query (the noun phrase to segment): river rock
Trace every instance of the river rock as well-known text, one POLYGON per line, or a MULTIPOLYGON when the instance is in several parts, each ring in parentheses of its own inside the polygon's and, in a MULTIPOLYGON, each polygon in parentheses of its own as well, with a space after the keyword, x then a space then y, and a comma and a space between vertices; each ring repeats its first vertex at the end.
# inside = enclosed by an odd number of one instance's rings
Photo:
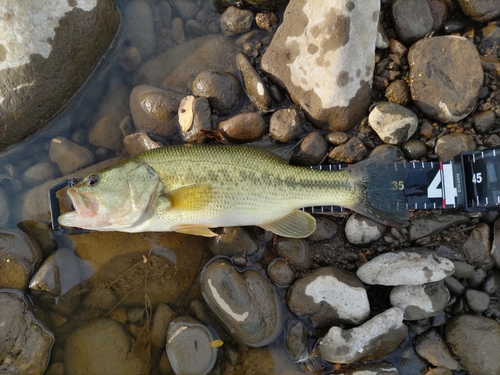
POLYGON ((474 109, 483 85, 483 71, 476 46, 464 38, 455 36, 442 36, 420 40, 411 47, 407 57, 410 67, 410 86, 412 98, 418 108, 427 116, 437 121, 447 123, 456 122, 464 118, 474 109))
POLYGON ((347 131, 353 128, 366 114, 370 101, 372 79, 374 68, 374 56, 380 6, 379 2, 371 2, 360 5, 351 1, 339 0, 327 2, 311 3, 305 0, 291 0, 284 14, 283 22, 279 27, 261 61, 262 69, 270 74, 288 90, 293 101, 304 110, 311 120, 318 126, 340 131, 347 131), (355 31, 363 29, 363 34, 355 31))
POLYGON ((245 113, 240 113, 226 120, 222 121, 217 125, 223 135, 233 142, 241 143, 250 142, 261 138, 265 135, 267 128, 267 124, 260 114, 256 112, 249 112, 245 113))
POLYGON ((212 130, 212 122, 211 111, 209 102, 207 98, 196 98, 193 103, 192 112, 193 110, 193 121, 192 125, 189 129, 185 134, 185 138, 186 142, 193 143, 202 143, 207 141, 208 139, 203 132, 212 130))
POLYGON ((411 94, 407 83, 403 80, 396 80, 391 82, 387 88, 385 92, 385 96, 389 102, 392 102, 401 105, 406 105, 411 99, 411 94))
POLYGON ((120 324, 113 320, 109 319, 99 319, 83 325, 70 333, 65 342, 64 355, 65 372, 77 375, 81 375, 93 373, 97 373, 129 375, 141 373, 144 369, 146 365, 141 358, 133 354, 131 350, 132 346, 132 341, 120 324))
POLYGON ((392 16, 393 14, 395 28, 400 41, 409 46, 418 40, 426 36, 431 30, 433 26, 433 19, 427 0, 397 0, 392 7, 392 16))
POLYGON ((309 244, 303 239, 287 238, 280 238, 274 243, 274 248, 280 257, 286 260, 293 265, 299 268, 308 270, 312 264, 312 256, 309 244))
MULTIPOLYGON (((238 6, 246 8, 251 8, 274 11, 279 10, 284 10, 287 4, 288 4, 288 0, 243 0, 238 2, 238 6)), ((214 0, 213 3, 215 8, 221 13, 227 7, 235 4, 234 0, 214 0)))
POLYGON ((404 320, 420 320, 436 315, 444 310, 450 298, 450 293, 442 281, 437 283, 429 283, 421 285, 403 285, 394 287, 390 294, 390 301, 392 306, 400 308, 404 313, 404 320))
POLYGON ((471 289, 465 290, 465 300, 470 309, 474 312, 481 313, 487 310, 490 302, 490 298, 488 294, 482 291, 471 289))
POLYGON ((129 155, 133 155, 156 148, 161 147, 161 144, 152 140, 147 134, 146 132, 137 132, 139 133, 134 133, 126 136, 123 140, 124 145, 129 155))
POLYGON ((473 151, 476 147, 476 143, 470 135, 462 133, 452 133, 443 136, 438 139, 435 146, 435 152, 438 157, 440 161, 451 161, 456 156, 462 152, 467 151, 473 151))
POLYGON ((210 329, 203 325, 193 318, 188 316, 182 316, 176 318, 170 323, 167 335, 167 344, 166 346, 167 354, 173 369, 176 374, 186 374, 201 375, 208 374, 215 364, 218 351, 217 347, 212 347, 211 342, 216 339, 218 339, 210 329))
MULTIPOLYGON (((493 239, 491 247, 491 255, 497 267, 500 268, 500 218, 498 218, 495 222, 493 226, 493 239)), ((0 198, 0 203, 1 201, 1 196, 0 198)))
POLYGON ((146 84, 156 86, 162 86, 186 95, 190 93, 192 80, 201 72, 206 70, 221 71, 236 74, 237 70, 236 63, 236 57, 237 51, 234 42, 222 35, 207 35, 205 36, 192 39, 173 48, 151 59, 140 67, 135 73, 133 85, 146 84))
POLYGON ((393 366, 390 362, 385 361, 381 362, 374 362, 354 365, 346 367, 342 366, 342 369, 336 370, 331 374, 340 375, 399 375, 397 368, 393 366))
POLYGON ((474 122, 474 126, 479 133, 483 134, 489 131, 494 124, 496 119, 495 112, 491 111, 487 111, 475 114, 473 118, 474 122))
POLYGON ((500 346, 500 324, 493 320, 481 316, 464 314, 453 318, 445 325, 445 339, 448 345, 456 357, 461 367, 467 372, 472 375, 483 375, 496 374, 500 373, 500 358, 497 354, 500 346))
POLYGON ((400 144, 408 140, 415 132, 418 126, 418 118, 413 112, 398 104, 389 102, 381 102, 373 109, 369 116, 369 123, 370 125, 385 143, 396 144, 400 144))
POLYGON ((359 214, 355 213, 349 217, 346 223, 345 230, 347 240, 351 243, 357 245, 368 245, 376 241, 382 237, 384 233, 387 228, 387 226, 374 221, 359 214))
POLYGON ((468 263, 478 268, 482 268, 486 270, 489 270, 494 267, 494 262, 491 253, 490 228, 488 224, 482 222, 477 224, 476 228, 470 231, 469 235, 462 247, 462 252, 465 256, 468 263))
POLYGON ((126 35, 132 46, 136 47, 140 53, 143 61, 147 61, 152 56, 156 49, 156 38, 155 34, 153 13, 152 10, 147 2, 142 0, 133 0, 127 4, 124 13, 124 24, 126 35))
POLYGON ((419 285, 427 283, 439 281, 454 273, 454 266, 451 260, 437 256, 434 251, 424 248, 408 248, 389 253, 385 253, 374 258, 360 267, 355 274, 365 283, 370 285, 375 284, 390 286, 405 285, 419 285))
POLYGON ((2 37, 0 48, 0 122, 0 151, 10 145, 18 142, 42 127, 62 109, 84 83, 101 58, 105 54, 119 27, 119 14, 111 0, 83 0, 76 3, 58 0, 57 1, 17 2, 2 2, 0 9, 2 16, 0 23, 0 33, 2 37))
POLYGON ((306 166, 311 166, 320 164, 324 158, 328 150, 328 146, 323 136, 318 131, 312 132, 302 139, 297 152, 292 159, 293 163, 296 164, 306 166))
POLYGON ((23 174, 23 180, 31 185, 37 185, 45 182, 54 179, 60 175, 60 173, 57 167, 54 163, 48 162, 41 162, 34 165, 27 169, 23 174))
POLYGON ((181 132, 177 115, 178 108, 182 99, 182 96, 170 90, 162 89, 147 85, 141 85, 134 87, 130 95, 130 110, 136 128, 140 131, 145 131, 165 138, 170 141, 175 140, 180 140, 181 132))
POLYGON ((328 161, 333 163, 337 162, 348 163, 354 163, 362 160, 368 157, 368 150, 361 140, 356 136, 352 136, 349 141, 344 144, 334 147, 328 154, 328 161))
POLYGON ((254 20, 254 15, 252 11, 245 9, 241 9, 234 6, 229 6, 223 13, 220 18, 220 24, 222 32, 227 36, 230 36, 238 34, 242 34, 249 31, 251 27, 254 20))
POLYGON ((234 338, 252 347, 259 347, 272 343, 282 330, 281 313, 276 294, 268 280, 259 272, 254 269, 248 269, 240 273, 235 269, 227 259, 221 258, 216 258, 204 267, 200 276, 200 290, 205 300, 210 308, 234 338))
POLYGON ((500 15, 500 5, 497 1, 493 0, 459 0, 458 2, 464 13, 471 17, 473 20, 483 22, 491 20, 500 15))
POLYGON ((302 128, 300 123, 300 119, 296 109, 292 108, 287 108, 285 109, 281 109, 277 111, 271 116, 269 128, 269 132, 271 136, 276 140, 282 142, 287 143, 295 141, 302 133, 302 128))
POLYGON ((427 148, 425 144, 419 140, 415 139, 411 139, 402 144, 401 147, 402 150, 406 159, 411 160, 417 160, 421 158, 426 154, 427 150, 427 148))
POLYGON ((286 287, 290 286, 293 282, 295 278, 295 273, 291 265, 287 262, 280 258, 275 259, 269 264, 267 272, 270 280, 276 285, 282 287, 286 287))
POLYGON ((10 211, 9 202, 7 195, 4 189, 0 188, 0 212, 2 212, 2 215, 0 215, 0 228, 1 228, 5 227, 9 220, 10 215, 10 211))
POLYGON ((0 316, 0 337, 2 337, 0 348, 0 358, 2 358, 0 365, 0 373, 5 374, 42 374, 46 369, 50 356, 50 352, 55 340, 51 332, 46 329, 34 316, 32 312, 28 309, 28 303, 22 293, 6 292, 0 293, 0 304, 2 312, 0 316))
POLYGON ((258 241, 255 235, 246 229, 241 227, 225 227, 222 232, 217 236, 209 238, 208 243, 209 248, 214 255, 222 255, 232 257, 233 255, 242 254, 246 256, 255 254, 260 248, 258 241))
POLYGON ((297 316, 307 316, 308 320, 317 326, 322 327, 337 324, 359 324, 367 318, 370 312, 370 308, 365 288, 358 278, 353 274, 336 267, 325 267, 317 270, 295 282, 288 293, 288 308, 297 316))
POLYGON ((310 241, 315 242, 324 240, 329 239, 336 235, 339 229, 337 223, 323 216, 318 216, 320 217, 316 217, 316 226, 315 230, 307 239, 310 241))
POLYGON ((269 92, 262 79, 251 63, 248 57, 243 53, 239 53, 237 56, 237 63, 243 79, 245 89, 252 102, 261 110, 267 110, 272 104, 272 100, 269 92))
POLYGON ((192 84, 192 91, 196 96, 207 98, 212 108, 221 113, 227 112, 234 108, 240 101, 242 94, 242 89, 239 80, 232 74, 225 72, 205 70, 197 75, 192 84))
POLYGON ((303 324, 299 321, 293 321, 288 327, 286 339, 286 345, 291 355, 295 358, 306 351, 307 347, 307 330, 303 324))
POLYGON ((434 329, 431 329, 415 337, 414 343, 416 352, 434 366, 440 366, 445 367, 451 370, 458 370, 460 367, 455 358, 453 357, 444 340, 434 329))
POLYGON ((30 278, 38 268, 43 258, 42 252, 37 242, 20 230, 16 229, 4 229, 0 230, 0 274, 2 275, 0 279, 0 288, 6 288, 24 290, 27 288, 30 278))
POLYGON ((66 175, 79 169, 91 165, 94 161, 94 154, 87 149, 63 137, 58 136, 52 139, 49 150, 49 157, 54 164, 57 164, 62 174, 66 175))
POLYGON ((318 348, 321 357, 329 362, 338 363, 351 363, 359 361, 368 361, 382 358, 390 353, 398 347, 405 339, 408 333, 408 329, 403 322, 403 313, 400 309, 393 307, 378 315, 361 325, 351 329, 344 329, 335 326, 330 329, 325 337, 319 341, 318 348))
POLYGON ((469 220, 466 216, 458 214, 443 214, 441 215, 430 215, 415 219, 411 223, 409 229, 410 240, 413 241, 417 239, 436 234, 453 226, 465 223, 469 220))
POLYGON ((500 291, 500 271, 498 270, 494 270, 488 277, 485 282, 483 286, 483 291, 489 294, 494 294, 500 291))

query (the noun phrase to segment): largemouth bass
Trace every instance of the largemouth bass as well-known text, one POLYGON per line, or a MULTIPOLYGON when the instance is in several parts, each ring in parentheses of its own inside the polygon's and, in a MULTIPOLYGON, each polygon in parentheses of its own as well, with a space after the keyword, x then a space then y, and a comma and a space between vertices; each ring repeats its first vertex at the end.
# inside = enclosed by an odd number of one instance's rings
POLYGON ((76 210, 61 215, 58 220, 61 225, 103 231, 144 232, 151 231, 171 231, 204 236, 216 236, 210 229, 215 227, 256 225, 281 236, 299 238, 306 237, 314 231, 316 224, 314 217, 298 208, 311 206, 334 205, 348 208, 384 224, 401 226, 406 224, 407 210, 398 207, 405 207, 406 200, 403 193, 394 182, 406 180, 406 171, 401 168, 397 169, 387 153, 371 157, 348 168, 337 171, 323 171, 291 165, 276 155, 251 146, 195 145, 179 145, 155 149, 127 158, 108 168, 87 177, 67 191, 76 210))

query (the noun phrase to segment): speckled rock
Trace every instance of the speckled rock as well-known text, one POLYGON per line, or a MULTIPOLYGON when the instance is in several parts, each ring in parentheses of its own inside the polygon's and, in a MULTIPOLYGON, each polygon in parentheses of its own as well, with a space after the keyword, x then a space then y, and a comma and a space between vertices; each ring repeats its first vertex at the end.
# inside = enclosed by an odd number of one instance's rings
POLYGON ((459 121, 468 115, 475 107, 483 84, 483 71, 477 50, 474 44, 464 38, 453 36, 442 36, 420 40, 411 47, 407 57, 410 67, 410 86, 412 98, 417 107, 427 116, 437 121, 447 123, 459 121))
POLYGON ((460 367, 455 358, 453 357, 444 340, 433 328, 417 336, 416 337, 414 343, 416 352, 434 366, 442 366, 452 370, 458 370, 460 367))
POLYGON ((496 117, 494 112, 492 111, 486 111, 479 113, 475 114, 473 119, 474 121, 474 126, 479 133, 485 133, 494 125, 496 117))
POLYGON ((263 70, 275 77, 288 91, 293 101, 304 110, 311 120, 319 126, 342 131, 350 130, 365 116, 369 104, 374 64, 374 55, 380 6, 379 2, 369 2, 361 6, 350 1, 340 0, 312 4, 304 0, 291 0, 285 13, 283 22, 278 29, 270 45, 263 56, 261 63, 263 70), (360 33, 356 31, 361 29, 366 32, 360 33))
POLYGON ((483 22, 491 20, 500 15, 500 5, 497 1, 493 0, 458 0, 460 6, 464 12, 474 20, 483 22))
POLYGON ((0 50, 0 112, 0 150, 23 139, 48 123, 69 101, 85 82, 101 58, 105 54, 117 32, 120 21, 119 14, 112 0, 82 0, 77 3, 63 0, 56 1, 18 2, 1 2, 0 12, 3 16, 0 22, 0 32, 2 39, 0 50))
POLYGON ((230 36, 244 33, 250 30, 254 19, 254 15, 252 11, 245 9, 241 9, 234 6, 229 6, 223 13, 220 18, 220 24, 222 32, 227 36, 230 36))
POLYGON ((146 132, 139 132, 133 134, 127 135, 123 140, 125 148, 130 155, 134 155, 142 152, 156 148, 161 147, 161 144, 152 140, 147 134, 146 132))
POLYGON ((450 260, 438 256, 434 251, 424 248, 408 248, 406 249, 380 255, 358 268, 356 274, 364 283, 368 284, 393 285, 419 285, 427 283, 439 281, 454 273, 454 265, 450 260))
POLYGON ((299 165, 310 166, 319 164, 324 158, 328 150, 328 146, 324 138, 320 133, 315 131, 316 132, 312 132, 305 137, 303 139, 299 146, 299 148, 297 152, 292 159, 293 163, 299 165))
POLYGON ((407 83, 403 80, 396 80, 391 82, 387 88, 385 92, 385 96, 389 102, 392 102, 401 105, 405 105, 411 100, 411 96, 409 88, 407 83))
POLYGON ((381 102, 372 110, 369 116, 369 123, 374 130, 385 143, 396 144, 400 144, 406 141, 414 134, 417 129, 418 123, 418 118, 413 112, 398 104, 389 102, 381 102))
POLYGON ((453 160, 454 157, 462 152, 467 151, 471 151, 475 150, 476 144, 474 140, 470 135, 462 133, 453 133, 442 136, 438 139, 435 146, 435 151, 440 161, 448 161, 453 160))
POLYGON ((316 229, 307 239, 314 242, 319 241, 325 240, 331 238, 337 234, 339 229, 337 224, 333 221, 323 216, 317 216, 316 219, 316 229))
POLYGON ((418 40, 423 38, 426 34, 430 32, 433 26, 433 20, 431 12, 428 5, 427 0, 397 0, 392 7, 392 13, 397 34, 400 40, 405 44, 409 46, 418 40))
POLYGON ((297 110, 293 108, 289 108, 283 109, 277 111, 271 116, 269 130, 270 135, 276 140, 286 143, 295 141, 302 133, 302 128, 300 123, 300 119, 298 115, 297 110))
POLYGON ((352 136, 349 141, 334 148, 328 153, 328 161, 333 163, 337 162, 348 163, 352 163, 360 161, 364 159, 368 156, 368 150, 361 140, 356 136, 352 136))
POLYGON ((0 373, 5 374, 42 374, 46 369, 50 356, 50 352, 55 340, 52 334, 35 318, 33 314, 28 308, 28 301, 24 298, 22 293, 10 292, 2 292, 0 295, 0 302, 2 313, 0 316, 0 336, 2 339, 0 346, 0 358, 2 358, 0 365, 0 373))
POLYGON ((282 287, 287 287, 291 285, 295 279, 295 273, 291 265, 287 262, 280 258, 275 259, 269 264, 267 272, 270 280, 276 285, 282 287))
POLYGON ((302 239, 286 238, 279 238, 274 245, 274 249, 277 251, 278 255, 286 260, 295 266, 302 269, 309 269, 312 264, 312 258, 311 251, 309 245, 306 241, 302 239))
POLYGON ((477 224, 476 228, 470 231, 469 235, 462 247, 462 252, 465 256, 468 263, 478 268, 482 268, 488 270, 494 267, 494 262, 491 253, 490 232, 490 228, 488 224, 482 222, 477 224))
POLYGON ((357 277, 353 274, 336 267, 324 267, 313 272, 295 282, 288 293, 288 307, 295 315, 300 316, 305 315, 310 322, 320 327, 324 327, 336 324, 359 324, 365 320, 369 315, 370 309, 366 291, 363 285, 357 277))
POLYGON ((393 307, 378 315, 361 325, 354 328, 345 330, 335 326, 330 329, 325 337, 319 341, 318 348, 321 357, 329 362, 338 363, 349 363, 379 359, 387 355, 397 348, 405 339, 409 330, 403 322, 403 313, 400 309, 393 307))
POLYGON ((57 164, 62 174, 65 175, 87 166, 91 165, 94 161, 94 156, 92 152, 85 148, 63 137, 57 137, 52 139, 49 150, 49 157, 54 164, 57 164))
POLYGON ((248 269, 240 273, 235 269, 227 259, 221 258, 216 258, 204 267, 200 275, 200 290, 209 307, 234 338, 252 347, 258 347, 266 345, 273 341, 282 330, 281 313, 276 294, 268 280, 259 272, 254 269, 248 269))
POLYGON ((255 15, 255 19, 256 25, 260 28, 270 32, 274 31, 275 26, 279 23, 279 18, 277 14, 273 12, 260 12, 255 15))
POLYGON ((245 89, 252 102, 261 110, 267 110, 272 104, 272 100, 269 92, 263 80, 252 65, 248 57, 243 53, 239 53, 237 56, 237 63, 243 79, 245 89))
POLYGON ((346 237, 349 242, 356 245, 368 245, 376 241, 382 237, 387 227, 384 225, 376 222, 359 214, 355 213, 356 214, 351 215, 347 221, 345 228, 346 237))
POLYGON ((247 112, 238 114, 226 120, 222 121, 217 125, 219 129, 225 137, 232 141, 241 143, 246 142, 251 142, 264 136, 267 129, 267 124, 260 114, 255 112, 247 112))
POLYGON ((436 315, 444 310, 450 298, 450 293, 442 281, 437 283, 429 283, 421 285, 403 285, 394 287, 390 294, 390 301, 392 306, 400 308, 404 313, 404 320, 420 320, 436 315))
POLYGON ((307 330, 303 324, 299 321, 293 321, 288 327, 286 339, 286 346, 290 353, 294 358, 298 356, 302 353, 307 349, 307 330))
POLYGON ((194 94, 198 96, 208 98, 210 104, 213 109, 219 112, 224 113, 229 111, 237 105, 241 98, 242 94, 242 89, 239 80, 232 74, 226 72, 216 71, 210 71, 206 70, 198 74, 193 81, 192 88, 194 94))
POLYGON ((445 325, 445 339, 448 345, 456 357, 461 367, 471 375, 487 375, 500 373, 500 358, 497 354, 500 346, 500 324, 493 320, 481 316, 464 314, 453 318, 445 325))

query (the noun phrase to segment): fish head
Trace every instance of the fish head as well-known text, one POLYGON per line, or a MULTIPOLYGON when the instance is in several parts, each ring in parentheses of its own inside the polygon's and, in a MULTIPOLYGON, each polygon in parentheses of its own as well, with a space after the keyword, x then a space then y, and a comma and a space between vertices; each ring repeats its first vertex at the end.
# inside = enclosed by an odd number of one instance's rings
POLYGON ((132 160, 126 160, 102 171, 90 175, 67 191, 75 210, 61 215, 58 219, 59 223, 64 226, 98 230, 125 230, 136 224, 147 216, 156 198, 156 194, 161 188, 161 183, 157 174, 150 166, 145 163, 132 160))

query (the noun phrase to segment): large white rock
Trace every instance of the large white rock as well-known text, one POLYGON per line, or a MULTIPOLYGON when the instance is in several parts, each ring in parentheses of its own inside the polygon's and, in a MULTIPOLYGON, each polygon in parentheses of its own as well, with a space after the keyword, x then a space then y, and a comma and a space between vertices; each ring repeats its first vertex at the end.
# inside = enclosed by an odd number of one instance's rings
POLYGON ((431 283, 420 285, 407 285, 397 286, 393 288, 390 294, 390 301, 392 306, 397 307, 404 311, 404 320, 421 320, 436 315, 444 310, 450 298, 450 293, 442 281, 437 283, 431 283))
POLYGON ((328 127, 332 130, 347 131, 357 124, 365 115, 370 102, 376 40, 380 7, 380 1, 344 0, 291 0, 285 11, 283 23, 278 29, 261 62, 262 68, 269 73, 288 90, 293 101, 305 111, 316 125, 328 127))

